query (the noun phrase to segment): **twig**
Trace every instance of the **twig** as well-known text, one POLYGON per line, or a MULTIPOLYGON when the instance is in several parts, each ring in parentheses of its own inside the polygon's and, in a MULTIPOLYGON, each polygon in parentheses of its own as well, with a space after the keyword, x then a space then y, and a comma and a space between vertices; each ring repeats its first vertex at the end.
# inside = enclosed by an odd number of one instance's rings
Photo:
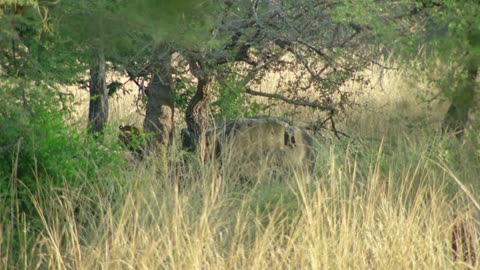
MULTIPOLYGON (((327 130, 332 132, 337 133, 343 136, 348 138, 352 138, 351 136, 343 132, 336 130, 336 131, 330 128, 329 128, 322 126, 318 128, 319 127, 313 126, 306 126, 308 127, 303 127, 307 130, 309 130, 315 133, 322 129, 327 130)), ((340 138, 337 135, 335 136, 338 138, 340 138)))
POLYGON ((335 110, 335 108, 334 104, 327 104, 327 105, 319 103, 307 101, 305 101, 290 99, 281 95, 277 94, 266 93, 257 91, 247 88, 245 92, 246 93, 252 95, 265 97, 270 98, 278 99, 283 101, 289 104, 308 107, 316 108, 327 111, 331 111, 335 110))

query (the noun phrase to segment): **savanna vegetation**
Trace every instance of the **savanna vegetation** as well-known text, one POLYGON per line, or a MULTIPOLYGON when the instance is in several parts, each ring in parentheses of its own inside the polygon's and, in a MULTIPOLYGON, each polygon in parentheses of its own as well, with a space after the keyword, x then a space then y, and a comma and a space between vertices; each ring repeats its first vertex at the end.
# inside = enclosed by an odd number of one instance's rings
MULTIPOLYGON (((0 269, 413 269, 480 269, 480 138, 478 68, 480 61, 480 6, 479 1, 433 0, 372 1, 308 0, 195 1, 115 0, 0 0, 0 269), (240 155, 224 155, 221 162, 210 155, 208 128, 225 120, 262 115, 276 116, 296 125, 316 138, 315 156, 303 167, 263 163, 261 156, 254 159, 255 168, 241 166, 247 157, 240 155), (188 148, 181 147, 184 134, 189 134, 188 148)), ((259 151, 256 145, 245 144, 241 150, 259 151)))

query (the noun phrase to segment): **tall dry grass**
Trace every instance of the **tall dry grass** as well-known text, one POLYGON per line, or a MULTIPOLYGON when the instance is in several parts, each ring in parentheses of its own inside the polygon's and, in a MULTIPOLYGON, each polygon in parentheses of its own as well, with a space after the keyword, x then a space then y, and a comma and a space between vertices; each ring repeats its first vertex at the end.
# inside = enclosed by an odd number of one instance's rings
POLYGON ((384 82, 388 87, 367 99, 370 108, 353 113, 339 126, 353 137, 323 147, 318 155, 314 172, 298 169, 279 175, 268 174, 273 168, 263 168, 247 183, 240 183, 243 174, 231 166, 218 167, 214 162, 203 164, 193 159, 188 166, 179 166, 185 155, 178 148, 172 151, 168 176, 158 171, 164 165, 152 156, 142 163, 133 162, 115 172, 105 171, 94 178, 87 179, 81 188, 65 187, 59 190, 40 190, 31 198, 41 221, 40 228, 32 228, 27 217, 15 215, 15 206, 0 206, 0 268, 35 269, 480 269, 479 241, 472 241, 477 263, 473 265, 471 251, 467 250, 467 260, 462 260, 464 250, 459 251, 456 261, 452 246, 452 234, 459 222, 468 224, 472 238, 479 237, 479 167, 467 143, 455 145, 436 130, 443 111, 441 104, 435 109, 413 97, 416 90, 395 74, 384 82), (17 254, 9 253, 14 245, 17 254))
MULTIPOLYGON (((42 228, 31 232, 27 221, 19 228, 1 228, 5 231, 19 229, 25 232, 24 241, 20 243, 20 258, 14 258, 2 252, 2 266, 13 265, 26 269, 409 269, 448 269, 474 266, 461 260, 454 261, 451 246, 452 230, 459 217, 477 227, 474 200, 447 192, 454 173, 429 159, 427 153, 420 154, 420 158, 399 168, 395 163, 385 168, 383 148, 381 144, 372 162, 363 164, 348 152, 344 153, 331 149, 325 160, 318 160, 319 172, 312 174, 302 170, 293 171, 275 179, 264 177, 252 183, 241 185, 235 179, 236 172, 212 165, 171 169, 168 179, 158 178, 158 161, 153 159, 134 168, 127 168, 120 174, 107 174, 79 190, 72 190, 67 186, 60 191, 47 190, 32 198, 42 222, 42 228), (95 185, 111 186, 103 191, 96 190, 95 185)), ((2 235, 1 244, 8 245, 17 240, 7 233, 2 235)), ((9 216, 2 215, 2 226, 9 227, 9 216)), ((475 242, 477 252, 480 246, 475 242)))

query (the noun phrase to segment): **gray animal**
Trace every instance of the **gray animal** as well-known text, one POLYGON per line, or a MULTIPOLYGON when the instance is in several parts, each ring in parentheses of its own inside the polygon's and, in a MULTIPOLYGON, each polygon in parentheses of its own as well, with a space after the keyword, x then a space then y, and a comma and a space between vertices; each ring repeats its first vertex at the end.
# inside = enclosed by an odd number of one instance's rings
MULTIPOLYGON (((261 116, 252 118, 241 118, 227 121, 214 127, 209 128, 206 132, 207 152, 225 165, 244 175, 254 175, 260 170, 264 169, 278 170, 296 168, 306 168, 313 171, 316 158, 316 152, 319 148, 319 143, 315 138, 302 128, 294 125, 286 120, 267 116, 261 116)), ((187 129, 182 129, 182 144, 185 149, 194 151, 196 147, 191 135, 187 129)))

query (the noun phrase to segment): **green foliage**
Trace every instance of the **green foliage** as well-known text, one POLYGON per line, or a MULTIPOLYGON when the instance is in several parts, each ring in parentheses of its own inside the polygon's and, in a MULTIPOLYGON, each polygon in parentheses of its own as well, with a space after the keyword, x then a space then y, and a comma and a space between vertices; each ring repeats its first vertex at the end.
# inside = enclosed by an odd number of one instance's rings
POLYGON ((1 4, 6 4, 23 5, 34 5, 38 3, 38 0, 1 0, 0 3, 1 4))
POLYGON ((390 55, 395 55, 398 63, 409 69, 414 70, 411 75, 418 78, 426 74, 429 82, 441 89, 444 95, 451 103, 450 107, 444 119, 444 129, 449 130, 459 130, 465 128, 465 119, 469 112, 474 106, 475 79, 480 61, 480 5, 478 1, 459 1, 455 0, 433 1, 418 1, 414 0, 394 1, 381 1, 363 0, 361 1, 348 1, 331 9, 331 13, 340 23, 357 25, 358 30, 369 33, 371 40, 390 55))
POLYGON ((454 0, 438 1, 422 1, 410 0, 391 2, 393 1, 381 1, 364 0, 360 1, 346 1, 330 10, 336 21, 346 24, 356 24, 364 31, 370 31, 375 41, 399 53, 411 59, 417 57, 420 51, 434 53, 438 56, 445 56, 444 61, 455 55, 461 55, 470 47, 475 44, 480 30, 480 20, 477 15, 480 10, 480 6, 477 1, 458 1, 454 0))
MULTIPOLYGON (((96 181, 87 184, 85 179, 97 179, 102 172, 107 171, 114 174, 124 162, 120 154, 118 142, 111 145, 100 145, 94 140, 78 132, 75 126, 70 126, 65 123, 64 118, 68 108, 61 104, 56 92, 44 86, 28 83, 21 79, 9 79, 0 84, 0 152, 0 213, 9 213, 8 220, 0 230, 2 237, 6 235, 10 238, 10 245, 7 249, 0 240, 0 250, 12 254, 13 258, 19 258, 22 250, 19 246, 25 243, 30 249, 32 240, 29 236, 43 229, 41 214, 35 206, 34 200, 42 200, 46 195, 53 196, 65 192, 65 188, 82 188, 87 186, 99 192, 105 192, 112 184, 100 183, 96 181)), ((17 263, 14 259, 10 263, 17 263)))
POLYGON ((296 191, 292 190, 293 187, 285 183, 285 179, 279 180, 278 179, 279 183, 269 183, 261 184, 254 189, 254 193, 252 195, 253 198, 251 206, 254 211, 258 213, 258 216, 265 217, 269 217, 275 213, 275 211, 281 211, 283 217, 293 217, 295 213, 299 208, 299 204, 298 199, 296 195, 296 191))
MULTIPOLYGON (((439 157, 450 165, 452 169, 456 169, 457 171, 466 173, 468 172, 473 173, 468 178, 476 179, 476 173, 480 173, 480 168, 476 165, 480 164, 480 126, 469 130, 461 142, 453 136, 447 136, 440 141, 439 146, 439 157)), ((477 181, 478 188, 480 188, 480 182, 477 181)))
POLYGON ((203 46, 210 41, 210 35, 209 31, 213 26, 213 11, 216 6, 213 1, 177 0, 173 1, 140 0, 136 1, 127 1, 121 12, 126 17, 135 25, 141 26, 142 31, 152 36, 156 42, 166 41, 179 43, 186 46, 203 46))
POLYGON ((188 103, 190 99, 196 92, 196 87, 195 87, 191 84, 189 79, 184 77, 182 77, 177 80, 176 80, 174 85, 175 97, 174 103, 175 107, 180 109, 183 113, 185 111, 188 105, 188 103))
MULTIPOLYGON (((34 81, 52 85, 57 84, 67 84, 79 79, 76 75, 85 70, 83 65, 76 60, 81 57, 76 50, 72 50, 72 41, 65 39, 60 35, 52 31, 55 27, 54 23, 46 23, 52 21, 44 14, 39 12, 36 7, 29 6, 20 14, 16 14, 14 6, 3 6, 4 15, 0 15, 0 52, 0 76, 8 78, 15 77, 21 77, 29 81, 34 81)), ((37 7, 47 14, 46 10, 44 6, 37 7)), ((41 3, 47 5, 48 2, 41 3)))
POLYGON ((112 96, 120 91, 117 91, 122 88, 123 84, 120 82, 116 80, 114 81, 113 81, 107 85, 108 91, 108 96, 112 96))
POLYGON ((40 87, 29 87, 24 83, 19 83, 18 87, 10 87, 4 84, 0 93, 0 143, 1 147, 0 166, 0 198, 13 192, 22 194, 22 210, 28 212, 32 210, 28 193, 35 193, 38 188, 57 187, 62 187, 64 183, 74 186, 78 186, 82 184, 79 176, 94 176, 102 168, 113 162, 120 162, 120 156, 106 147, 97 144, 88 138, 82 138, 81 134, 76 131, 74 127, 67 126, 64 121, 64 111, 61 110, 53 91, 40 87), (13 185, 13 181, 20 181, 22 185, 13 185))
POLYGON ((244 87, 240 86, 234 77, 228 77, 218 83, 217 99, 211 104, 214 112, 214 117, 216 120, 233 119, 240 117, 246 117, 255 116, 264 113, 266 106, 257 102, 244 94, 244 87))

